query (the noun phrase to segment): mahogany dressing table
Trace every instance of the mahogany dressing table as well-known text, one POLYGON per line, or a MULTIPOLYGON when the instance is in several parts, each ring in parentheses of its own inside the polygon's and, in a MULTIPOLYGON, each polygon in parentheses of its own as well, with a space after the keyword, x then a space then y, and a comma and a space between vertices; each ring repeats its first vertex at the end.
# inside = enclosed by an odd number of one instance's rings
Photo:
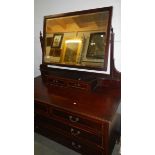
POLYGON ((84 155, 110 155, 116 142, 120 128, 120 116, 117 112, 121 97, 121 74, 115 69, 113 52, 114 50, 114 34, 111 26, 112 12, 112 7, 107 7, 105 8, 101 8, 89 10, 68 13, 51 16, 46 16, 44 19, 44 29, 43 38, 40 34, 41 48, 42 46, 42 63, 40 66, 41 76, 36 77, 34 81, 34 130, 38 133, 66 146, 84 155), (106 74, 101 73, 108 70, 109 66, 109 73, 106 74))

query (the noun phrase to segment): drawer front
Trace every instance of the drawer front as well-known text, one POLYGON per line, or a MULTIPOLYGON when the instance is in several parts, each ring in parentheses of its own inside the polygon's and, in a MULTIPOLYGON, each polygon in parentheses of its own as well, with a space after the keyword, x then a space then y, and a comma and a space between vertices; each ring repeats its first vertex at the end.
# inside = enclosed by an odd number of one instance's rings
POLYGON ((72 138, 67 136, 63 134, 57 130, 51 128, 50 130, 46 128, 43 125, 42 127, 36 128, 35 131, 51 139, 68 147, 71 149, 75 150, 75 151, 80 153, 84 155, 104 155, 103 152, 104 150, 97 147, 94 147, 92 144, 91 146, 87 144, 85 144, 81 141, 80 143, 76 138, 72 138))
POLYGON ((100 145, 101 147, 102 143, 102 137, 100 135, 96 135, 92 133, 88 132, 78 128, 73 127, 69 125, 67 125, 56 120, 52 119, 45 118, 40 116, 36 116, 35 119, 35 125, 39 127, 39 126, 43 126, 48 129, 55 127, 56 128, 59 130, 61 130, 67 134, 71 136, 84 139, 84 140, 95 144, 96 145, 100 145))
POLYGON ((59 86, 66 87, 67 85, 65 81, 61 79, 52 78, 48 78, 48 82, 50 85, 54 85, 59 86))
POLYGON ((72 82, 68 82, 68 84, 70 87, 82 89, 89 89, 88 86, 88 84, 85 84, 80 82, 76 82, 70 81, 72 82))
POLYGON ((102 124, 100 123, 89 120, 88 119, 77 116, 74 114, 73 114, 59 110, 60 109, 50 109, 50 115, 53 115, 54 118, 54 116, 56 117, 64 120, 75 125, 82 125, 87 127, 90 128, 96 132, 101 132, 102 130, 102 124))
POLYGON ((37 102, 35 102, 34 105, 34 112, 38 114, 45 115, 45 116, 48 115, 48 105, 37 102))
POLYGON ((97 84, 96 80, 92 81, 85 82, 81 80, 76 80, 60 77, 48 76, 44 79, 46 79, 46 81, 49 85, 53 85, 63 87, 78 88, 76 89, 87 90, 87 91, 91 90, 91 87, 96 85, 97 84))

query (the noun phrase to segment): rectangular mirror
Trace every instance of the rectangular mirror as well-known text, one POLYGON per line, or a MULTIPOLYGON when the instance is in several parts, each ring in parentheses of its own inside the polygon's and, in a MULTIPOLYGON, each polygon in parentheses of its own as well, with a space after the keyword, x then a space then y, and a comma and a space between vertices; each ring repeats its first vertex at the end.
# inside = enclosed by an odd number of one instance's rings
POLYGON ((59 15, 51 16, 45 16, 44 21, 44 47, 43 45, 44 54, 43 63, 47 64, 51 64, 61 66, 73 67, 99 70, 107 70, 108 53, 109 45, 111 23, 112 7, 106 7, 108 8, 103 8, 88 10, 69 13, 59 15))

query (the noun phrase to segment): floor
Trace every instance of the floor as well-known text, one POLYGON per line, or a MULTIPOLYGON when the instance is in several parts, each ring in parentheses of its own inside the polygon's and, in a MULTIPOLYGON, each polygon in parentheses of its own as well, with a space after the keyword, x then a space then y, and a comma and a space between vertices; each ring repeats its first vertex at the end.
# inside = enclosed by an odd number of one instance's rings
MULTIPOLYGON (((68 148, 53 141, 47 138, 36 133, 34 135, 34 155, 80 155, 80 154, 70 149, 68 149, 68 148)), ((120 145, 121 144, 116 144, 113 152, 112 155, 120 155, 119 153, 120 145)))

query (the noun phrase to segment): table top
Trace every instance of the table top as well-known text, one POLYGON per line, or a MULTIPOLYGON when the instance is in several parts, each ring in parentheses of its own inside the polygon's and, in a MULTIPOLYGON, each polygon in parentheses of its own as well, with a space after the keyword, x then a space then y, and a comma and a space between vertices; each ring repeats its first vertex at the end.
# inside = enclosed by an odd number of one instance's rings
POLYGON ((93 91, 84 91, 76 89, 70 88, 66 88, 55 86, 47 86, 47 84, 42 80, 41 76, 39 76, 34 79, 34 101, 36 101, 44 103, 73 112, 93 118, 110 122, 113 118, 116 112, 120 102, 121 96, 121 92, 120 88, 115 88, 107 87, 97 88, 93 91))

